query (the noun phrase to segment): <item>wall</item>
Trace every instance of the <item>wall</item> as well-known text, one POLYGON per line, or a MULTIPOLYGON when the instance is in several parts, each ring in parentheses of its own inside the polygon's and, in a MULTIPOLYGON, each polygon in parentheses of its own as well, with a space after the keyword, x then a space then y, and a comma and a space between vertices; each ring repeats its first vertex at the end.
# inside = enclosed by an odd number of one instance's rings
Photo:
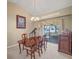
POLYGON ((19 39, 21 39, 21 34, 23 33, 27 33, 31 32, 31 31, 33 28, 33 22, 30 21, 30 17, 31 17, 28 12, 27 12, 15 4, 8 2, 7 9, 8 10, 7 15, 7 42, 8 44, 6 45, 10 46, 16 44, 19 39), (26 17, 26 29, 17 29, 16 26, 16 15, 20 15, 26 17))
POLYGON ((69 30, 72 31, 72 16, 66 16, 68 17, 64 17, 64 27, 69 30))
POLYGON ((66 15, 72 14, 72 6, 68 6, 70 7, 65 8, 52 12, 49 13, 44 15, 41 15, 41 21, 43 19, 44 20, 45 19, 57 17, 61 16, 66 15))
MULTIPOLYGON (((48 25, 52 24, 59 25, 60 26, 60 30, 59 33, 61 33, 62 29, 62 17, 57 17, 59 18, 54 18, 42 20, 38 22, 35 22, 34 25, 37 29, 38 27, 37 35, 42 35, 43 34, 42 29, 44 26, 44 25, 48 25)), ((63 17, 64 23, 64 28, 69 30, 72 31, 72 16, 70 14, 69 16, 65 16, 63 17)))

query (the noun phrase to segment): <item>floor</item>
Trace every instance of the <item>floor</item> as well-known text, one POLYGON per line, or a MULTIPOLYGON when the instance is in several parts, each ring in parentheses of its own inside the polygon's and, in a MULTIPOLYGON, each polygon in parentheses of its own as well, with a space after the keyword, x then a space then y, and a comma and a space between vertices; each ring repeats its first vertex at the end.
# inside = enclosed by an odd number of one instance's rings
MULTIPOLYGON (((48 43, 46 51, 43 51, 43 55, 42 53, 40 57, 39 56, 36 52, 36 57, 35 55, 36 59, 72 59, 72 56, 62 53, 57 51, 58 48, 56 47, 58 47, 57 44, 52 43, 48 43)), ((19 52, 18 46, 15 47, 11 48, 8 48, 7 53, 7 59, 30 59, 30 56, 26 56, 26 51, 22 51, 22 53, 20 55, 19 52)))

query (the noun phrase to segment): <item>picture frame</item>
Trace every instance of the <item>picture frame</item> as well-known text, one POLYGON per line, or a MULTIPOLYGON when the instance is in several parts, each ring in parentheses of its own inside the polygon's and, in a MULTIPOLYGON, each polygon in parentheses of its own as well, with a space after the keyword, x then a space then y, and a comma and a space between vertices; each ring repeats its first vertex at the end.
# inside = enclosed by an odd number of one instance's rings
POLYGON ((16 28, 23 29, 27 28, 26 27, 26 17, 18 15, 16 15, 16 28))

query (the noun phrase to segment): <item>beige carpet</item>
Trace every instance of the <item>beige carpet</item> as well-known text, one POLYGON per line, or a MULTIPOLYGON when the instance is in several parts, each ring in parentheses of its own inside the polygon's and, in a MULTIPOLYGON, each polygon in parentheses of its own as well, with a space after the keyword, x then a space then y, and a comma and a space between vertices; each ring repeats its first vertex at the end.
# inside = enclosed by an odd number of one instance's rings
MULTIPOLYGON (((48 43, 47 50, 42 52, 44 53, 40 55, 42 56, 38 57, 40 56, 36 53, 36 54, 35 58, 38 59, 72 59, 72 56, 56 51, 58 50, 58 48, 57 44, 48 43)), ((22 52, 23 53, 19 54, 19 49, 17 45, 16 47, 10 48, 8 48, 7 55, 7 59, 31 59, 30 56, 26 56, 26 51, 22 51, 22 52)))

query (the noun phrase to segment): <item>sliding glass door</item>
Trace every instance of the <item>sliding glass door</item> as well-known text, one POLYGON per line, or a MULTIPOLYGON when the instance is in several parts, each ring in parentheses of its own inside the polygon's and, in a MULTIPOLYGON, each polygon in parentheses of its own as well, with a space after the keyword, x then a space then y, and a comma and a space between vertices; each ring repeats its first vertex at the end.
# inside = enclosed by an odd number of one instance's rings
POLYGON ((57 25, 56 25, 50 24, 52 25, 45 25, 44 28, 44 34, 46 38, 47 38, 49 42, 52 42, 57 43, 58 41, 58 30, 59 30, 57 25))

